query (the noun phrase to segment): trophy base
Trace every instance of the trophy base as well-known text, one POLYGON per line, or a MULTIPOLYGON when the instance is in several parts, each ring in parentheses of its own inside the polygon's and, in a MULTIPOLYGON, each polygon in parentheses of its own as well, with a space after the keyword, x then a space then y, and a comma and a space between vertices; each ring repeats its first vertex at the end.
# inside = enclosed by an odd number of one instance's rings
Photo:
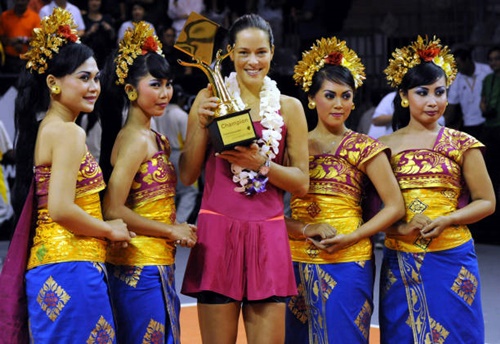
POLYGON ((215 118, 208 126, 211 140, 215 150, 215 152, 220 152, 226 150, 230 150, 239 145, 244 146, 248 145, 258 139, 258 137, 255 131, 250 114, 250 109, 245 109, 245 110, 230 114, 215 118))

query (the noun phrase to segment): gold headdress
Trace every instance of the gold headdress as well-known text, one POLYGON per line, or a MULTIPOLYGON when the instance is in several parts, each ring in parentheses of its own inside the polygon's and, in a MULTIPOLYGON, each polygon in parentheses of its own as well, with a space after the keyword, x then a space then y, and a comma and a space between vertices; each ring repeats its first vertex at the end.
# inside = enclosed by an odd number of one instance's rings
POLYGON ((429 41, 427 37, 424 39, 420 36, 416 39, 418 40, 400 49, 396 49, 392 54, 393 59, 389 59, 389 65, 384 71, 387 77, 389 84, 393 87, 398 87, 401 83, 408 70, 418 65, 423 62, 432 62, 436 65, 442 68, 446 75, 447 79, 447 86, 449 87, 455 78, 457 73, 454 56, 449 53, 449 47, 440 45, 440 40, 435 37, 429 41))
POLYGON ((350 71, 354 79, 356 88, 360 87, 365 79, 364 66, 355 52, 347 47, 345 41, 339 41, 336 37, 328 38, 322 38, 315 43, 309 51, 303 52, 302 59, 294 68, 294 73, 293 77, 296 83, 300 85, 305 92, 308 92, 311 85, 314 74, 327 64, 344 66, 350 71))
POLYGON ((42 19, 40 28, 33 29, 33 37, 30 43, 30 48, 26 53, 21 55, 22 59, 28 60, 26 64, 26 68, 35 71, 42 75, 47 69, 47 61, 51 59, 54 55, 58 53, 60 47, 69 42, 80 43, 76 29, 77 27, 70 12, 56 6, 52 14, 42 19))
POLYGON ((135 58, 140 55, 144 55, 149 52, 154 52, 162 56, 164 56, 162 52, 162 46, 151 25, 143 21, 137 23, 133 23, 134 27, 127 29, 121 41, 119 42, 118 55, 115 59, 116 67, 116 75, 119 77, 115 84, 123 85, 128 75, 129 66, 133 64, 135 58))

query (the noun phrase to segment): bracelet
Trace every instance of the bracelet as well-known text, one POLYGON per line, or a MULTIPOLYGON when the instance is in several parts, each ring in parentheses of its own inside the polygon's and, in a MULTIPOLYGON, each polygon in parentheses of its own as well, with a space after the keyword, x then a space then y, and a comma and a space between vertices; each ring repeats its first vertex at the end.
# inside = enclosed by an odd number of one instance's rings
POLYGON ((271 161, 268 159, 266 159, 264 163, 259 167, 258 172, 261 176, 265 176, 269 173, 270 165, 271 161))
POLYGON ((311 223, 309 223, 305 225, 302 229, 302 234, 305 238, 305 231, 307 228, 311 223))

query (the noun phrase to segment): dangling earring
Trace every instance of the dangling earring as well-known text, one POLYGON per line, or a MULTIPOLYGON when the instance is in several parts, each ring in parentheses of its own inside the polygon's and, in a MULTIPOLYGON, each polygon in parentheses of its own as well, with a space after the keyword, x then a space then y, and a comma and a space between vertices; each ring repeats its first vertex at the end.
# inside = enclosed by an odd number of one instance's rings
POLYGON ((356 107, 354 103, 352 106, 352 110, 355 110, 356 107))
POLYGON ((315 101, 314 100, 310 100, 308 104, 308 108, 311 110, 315 109, 316 105, 315 101))
POLYGON ((61 93, 61 90, 60 86, 56 85, 52 85, 54 86, 51 86, 50 91, 52 95, 57 95, 61 93))
POLYGON ((409 106, 409 102, 408 99, 402 99, 401 101, 401 105, 403 108, 407 108, 409 106))
POLYGON ((137 92, 134 90, 132 90, 127 93, 127 94, 129 101, 133 101, 137 100, 138 96, 137 92))

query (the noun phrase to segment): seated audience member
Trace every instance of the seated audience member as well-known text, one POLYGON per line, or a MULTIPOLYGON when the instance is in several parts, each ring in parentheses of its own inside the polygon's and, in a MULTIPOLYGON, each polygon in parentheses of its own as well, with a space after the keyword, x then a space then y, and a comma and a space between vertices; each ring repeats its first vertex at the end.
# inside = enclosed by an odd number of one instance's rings
POLYGON ((40 26, 40 19, 39 15, 28 7, 28 0, 15 0, 12 8, 3 12, 0 19, 0 38, 5 50, 5 63, 3 69, 4 73, 18 73, 24 64, 19 55, 25 53, 28 49, 28 44, 32 36, 32 30, 40 26))
POLYGON ((85 31, 85 26, 81 12, 80 8, 71 3, 66 0, 54 0, 41 8, 39 14, 42 19, 47 16, 51 15, 55 7, 59 7, 64 9, 70 12, 77 26, 77 32, 78 36, 82 36, 85 31))

